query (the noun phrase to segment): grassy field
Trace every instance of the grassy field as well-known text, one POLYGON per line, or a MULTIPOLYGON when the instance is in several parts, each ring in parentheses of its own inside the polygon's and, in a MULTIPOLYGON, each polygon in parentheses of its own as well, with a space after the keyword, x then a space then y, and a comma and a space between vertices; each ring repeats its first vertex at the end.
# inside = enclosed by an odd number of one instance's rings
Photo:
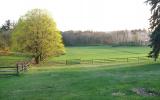
POLYGON ((7 56, 0 56, 0 66, 15 66, 16 62, 20 61, 29 60, 30 58, 31 57, 20 55, 11 55, 7 56))
POLYGON ((159 95, 160 91, 160 69, 159 64, 147 64, 135 65, 137 64, 131 65, 127 64, 125 65, 104 66, 92 65, 74 65, 58 67, 54 66, 50 67, 45 66, 45 67, 34 68, 36 67, 31 68, 29 72, 22 74, 20 76, 0 77, 0 99, 3 100, 158 100, 160 99, 159 95), (149 91, 156 94, 157 96, 142 96, 134 92, 133 89, 144 88, 149 91))
POLYGON ((52 60, 58 60, 75 59, 96 59, 113 58, 119 58, 132 57, 136 57, 147 56, 150 50, 150 48, 146 47, 119 47, 103 46, 87 46, 85 47, 67 47, 66 50, 67 53, 64 55, 63 56, 50 58, 52 60))
MULTIPOLYGON (((22 73, 18 76, 0 76, 0 100, 160 100, 160 70, 159 63, 151 62, 145 62, 143 63, 135 63, 129 64, 131 63, 111 65, 103 64, 89 64, 67 65, 63 65, 59 66, 55 65, 49 66, 48 65, 32 66, 28 72, 22 73)), ((66 59, 75 59, 78 57, 86 59, 109 57, 109 58, 118 57, 131 57, 144 56, 148 54, 149 48, 145 47, 113 47, 104 46, 97 47, 91 46, 93 47, 73 47, 67 48, 67 54, 63 56, 54 58, 50 58, 50 60, 59 59, 59 60, 66 59)), ((12 63, 17 61, 27 59, 23 56, 10 56, 0 56, 0 66, 12 62, 12 63)))

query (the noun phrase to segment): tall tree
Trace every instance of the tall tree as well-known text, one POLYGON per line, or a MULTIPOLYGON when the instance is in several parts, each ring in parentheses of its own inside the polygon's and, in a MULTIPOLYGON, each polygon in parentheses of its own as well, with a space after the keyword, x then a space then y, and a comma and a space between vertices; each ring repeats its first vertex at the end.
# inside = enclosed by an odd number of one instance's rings
POLYGON ((9 50, 11 42, 11 34, 14 27, 14 23, 9 20, 6 20, 4 24, 0 27, 0 49, 3 50, 9 50))
POLYGON ((147 4, 151 5, 151 11, 152 15, 150 19, 150 23, 151 27, 150 28, 152 33, 150 37, 150 45, 149 45, 152 49, 153 50, 149 53, 149 57, 151 57, 155 59, 155 62, 157 58, 158 58, 160 50, 160 0, 147 0, 146 3, 149 3, 147 4))
POLYGON ((2 25, 1 30, 2 31, 7 31, 12 29, 12 26, 15 24, 11 23, 11 21, 10 20, 6 20, 4 25, 2 25))
POLYGON ((39 61, 45 60, 44 59, 47 57, 53 55, 59 55, 64 53, 65 52, 61 34, 59 30, 57 29, 56 24, 52 18, 48 13, 46 10, 37 9, 33 9, 20 18, 17 24, 13 33, 12 39, 13 41, 13 49, 19 51, 29 53, 31 53, 35 59, 35 60, 38 65, 39 61))

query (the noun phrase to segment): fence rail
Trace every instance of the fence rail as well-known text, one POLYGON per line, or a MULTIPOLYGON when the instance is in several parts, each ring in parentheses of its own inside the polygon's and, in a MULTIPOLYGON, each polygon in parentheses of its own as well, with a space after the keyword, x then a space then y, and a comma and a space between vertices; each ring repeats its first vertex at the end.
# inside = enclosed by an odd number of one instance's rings
POLYGON ((82 59, 71 59, 63 60, 59 60, 49 61, 53 64, 61 64, 65 65, 78 64, 89 64, 104 63, 119 63, 117 62, 124 63, 133 62, 138 63, 147 61, 145 62, 149 61, 152 61, 151 58, 146 57, 148 56, 142 56, 140 57, 133 57, 119 58, 113 58, 99 59, 92 59, 88 60, 82 59))
POLYGON ((18 63, 14 66, 0 66, 0 75, 18 75, 21 73, 19 72, 27 71, 29 67, 30 63, 28 62, 16 62, 18 63))

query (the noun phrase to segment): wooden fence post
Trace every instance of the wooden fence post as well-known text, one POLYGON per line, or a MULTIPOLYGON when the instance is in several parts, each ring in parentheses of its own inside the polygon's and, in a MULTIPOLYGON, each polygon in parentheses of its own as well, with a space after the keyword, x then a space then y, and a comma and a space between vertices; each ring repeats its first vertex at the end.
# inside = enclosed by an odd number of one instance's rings
POLYGON ((67 59, 66 61, 66 66, 67 64, 67 59))
POLYGON ((22 71, 24 71, 24 63, 22 63, 22 67, 21 65, 22 68, 22 71))
POLYGON ((79 64, 81 64, 81 59, 79 59, 79 64))
POLYGON ((19 67, 17 63, 16 65, 16 70, 18 76, 19 74, 19 67))
POLYGON ((127 57, 127 61, 128 63, 128 59, 127 57))

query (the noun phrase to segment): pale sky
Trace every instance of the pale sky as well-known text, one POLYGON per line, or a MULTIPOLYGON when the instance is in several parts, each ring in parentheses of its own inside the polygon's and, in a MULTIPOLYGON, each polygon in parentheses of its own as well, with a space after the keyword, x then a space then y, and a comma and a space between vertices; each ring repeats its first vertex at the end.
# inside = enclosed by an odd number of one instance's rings
POLYGON ((54 19, 57 24, 57 26, 61 31, 72 30, 86 30, 103 31, 107 31, 131 29, 148 28, 149 26, 150 10, 150 6, 147 5, 143 2, 146 0, 0 0, 0 25, 4 23, 4 21, 8 19, 16 21, 18 20, 20 16, 24 15, 27 11, 36 8, 47 9, 50 13, 54 19))

